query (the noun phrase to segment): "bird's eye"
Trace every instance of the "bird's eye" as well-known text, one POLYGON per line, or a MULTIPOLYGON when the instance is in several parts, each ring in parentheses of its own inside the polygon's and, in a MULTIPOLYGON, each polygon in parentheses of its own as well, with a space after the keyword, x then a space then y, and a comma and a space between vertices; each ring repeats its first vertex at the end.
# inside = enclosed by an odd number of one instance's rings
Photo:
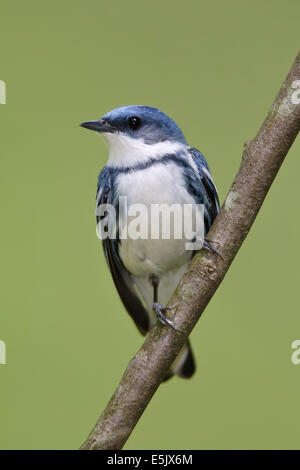
POLYGON ((136 130, 141 126, 142 122, 141 118, 137 116, 131 116, 128 120, 128 125, 130 129, 135 130, 136 130))

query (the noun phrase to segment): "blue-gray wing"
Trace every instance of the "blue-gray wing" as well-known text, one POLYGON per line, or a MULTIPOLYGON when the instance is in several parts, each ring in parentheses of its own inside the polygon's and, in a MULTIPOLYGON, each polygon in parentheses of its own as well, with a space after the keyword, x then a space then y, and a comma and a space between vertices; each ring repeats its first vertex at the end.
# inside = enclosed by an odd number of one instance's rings
MULTIPOLYGON (((118 229, 116 226, 116 238, 111 238, 107 237, 102 239, 103 248, 106 260, 111 272, 112 277, 117 290, 125 308, 133 319, 141 333, 144 334, 150 329, 149 318, 146 310, 135 289, 133 280, 131 275, 124 266, 119 256, 119 247, 120 241, 118 237, 118 229)), ((97 215, 97 209, 103 204, 113 204, 114 200, 112 189, 112 176, 108 167, 104 167, 99 176, 97 189, 96 208, 96 219, 98 225, 106 217, 107 222, 106 214, 101 216, 97 215)), ((118 208, 114 203, 116 214, 118 213, 118 208)), ((102 232, 106 230, 104 226, 102 232)))
POLYGON ((218 213, 220 209, 219 200, 217 190, 211 175, 209 168, 205 159, 201 152, 194 148, 190 148, 189 152, 193 159, 198 171, 196 177, 191 178, 190 183, 189 183, 196 198, 199 203, 204 204, 205 233, 207 233, 214 220, 218 213))

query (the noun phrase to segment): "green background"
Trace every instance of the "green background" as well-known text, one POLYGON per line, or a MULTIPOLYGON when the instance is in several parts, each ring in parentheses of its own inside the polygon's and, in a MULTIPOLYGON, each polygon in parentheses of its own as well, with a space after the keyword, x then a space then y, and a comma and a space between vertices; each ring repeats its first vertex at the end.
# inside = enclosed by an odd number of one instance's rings
MULTIPOLYGON (((81 121, 99 118, 110 109, 127 104, 146 104, 161 108, 178 122, 190 144, 200 149, 206 156, 223 201, 240 162, 244 142, 255 135, 295 56, 299 45, 300 1, 127 1, 2 1, 0 7, 0 78, 7 84, 7 105, 0 105, 1 193, 1 304, 0 337, 7 345, 7 365, 0 365, 0 448, 78 448, 89 432, 114 390, 128 362, 143 341, 121 304, 108 271, 95 231, 94 206, 97 174, 106 163, 107 153, 103 139, 78 127, 81 121)), ((300 338, 298 252, 299 228, 298 203, 300 138, 289 154, 242 249, 225 279, 191 336, 197 362, 197 373, 190 382, 176 378, 161 386, 126 444, 127 449, 299 448, 299 405, 300 367, 291 363, 291 342, 300 338)))

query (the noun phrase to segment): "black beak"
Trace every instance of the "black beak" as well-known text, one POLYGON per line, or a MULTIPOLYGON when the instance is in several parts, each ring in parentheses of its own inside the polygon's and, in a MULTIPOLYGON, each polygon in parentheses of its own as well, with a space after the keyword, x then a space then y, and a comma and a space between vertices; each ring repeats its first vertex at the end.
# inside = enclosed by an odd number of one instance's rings
POLYGON ((108 120, 101 118, 103 119, 93 121, 89 121, 81 123, 80 126, 85 128, 99 132, 108 132, 112 133, 116 131, 117 129, 113 126, 110 124, 108 120))

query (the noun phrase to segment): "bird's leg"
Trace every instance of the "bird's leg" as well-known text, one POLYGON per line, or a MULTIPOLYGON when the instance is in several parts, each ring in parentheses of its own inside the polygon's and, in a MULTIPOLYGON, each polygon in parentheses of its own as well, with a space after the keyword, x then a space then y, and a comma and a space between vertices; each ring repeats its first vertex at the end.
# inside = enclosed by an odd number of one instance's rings
POLYGON ((175 307, 171 307, 163 306, 158 303, 158 291, 159 279, 157 276, 153 275, 149 278, 152 284, 153 290, 153 310, 156 314, 159 321, 164 325, 168 325, 173 328, 173 329, 182 333, 183 333, 183 331, 174 325, 174 323, 169 320, 165 314, 166 310, 171 310, 175 307))
POLYGON ((153 289, 153 302, 156 303, 158 302, 158 292, 159 278, 157 276, 153 275, 150 276, 150 281, 152 285, 153 289))

